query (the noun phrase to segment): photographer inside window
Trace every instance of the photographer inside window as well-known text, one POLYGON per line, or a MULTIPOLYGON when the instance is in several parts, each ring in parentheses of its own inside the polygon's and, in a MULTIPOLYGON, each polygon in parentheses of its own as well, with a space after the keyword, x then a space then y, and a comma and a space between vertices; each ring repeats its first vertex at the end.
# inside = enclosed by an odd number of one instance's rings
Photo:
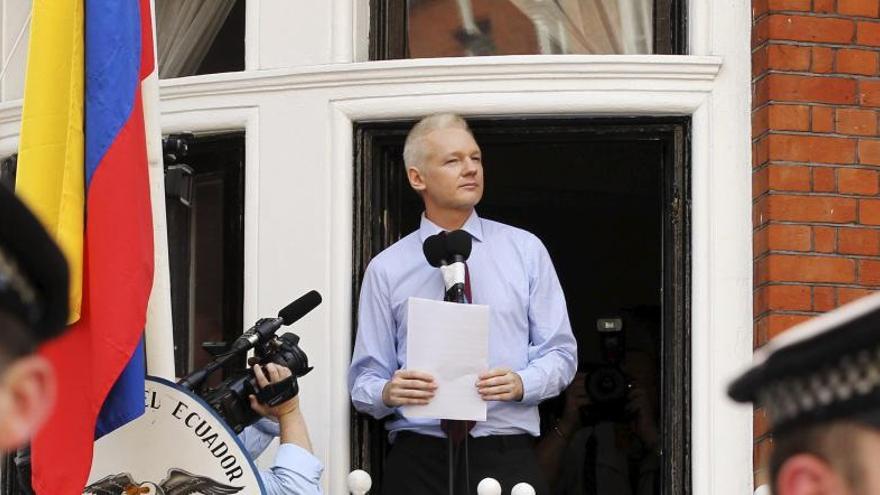
POLYGON ((547 414, 544 431, 536 448, 538 458, 555 495, 659 495, 658 371, 655 342, 659 327, 659 314, 655 315, 649 307, 624 312, 621 329, 599 332, 602 364, 579 372, 558 402, 565 402, 560 411, 547 414))
MULTIPOLYGON (((258 402, 252 394, 249 398, 252 409, 264 417, 243 430, 239 437, 251 457, 255 459, 267 448, 275 437, 280 437, 280 444, 272 467, 268 470, 260 470, 259 474, 268 495, 296 494, 301 495, 322 494, 320 480, 324 465, 312 454, 312 448, 304 418, 300 411, 298 395, 273 407, 269 407, 258 402)), ((291 372, 289 368, 273 363, 264 366, 254 365, 253 369, 258 386, 262 389, 268 385, 278 383, 291 376, 291 372)))

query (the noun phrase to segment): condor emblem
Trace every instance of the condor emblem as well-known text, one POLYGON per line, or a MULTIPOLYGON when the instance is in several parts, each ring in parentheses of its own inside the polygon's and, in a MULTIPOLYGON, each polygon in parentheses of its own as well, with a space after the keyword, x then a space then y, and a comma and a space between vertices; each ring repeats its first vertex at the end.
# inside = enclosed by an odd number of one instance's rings
POLYGON ((170 469, 168 477, 158 484, 151 482, 136 483, 129 473, 121 473, 114 476, 108 476, 86 487, 83 493, 97 495, 187 495, 197 493, 207 495, 222 495, 238 493, 242 488, 222 484, 208 477, 197 476, 181 469, 170 469))

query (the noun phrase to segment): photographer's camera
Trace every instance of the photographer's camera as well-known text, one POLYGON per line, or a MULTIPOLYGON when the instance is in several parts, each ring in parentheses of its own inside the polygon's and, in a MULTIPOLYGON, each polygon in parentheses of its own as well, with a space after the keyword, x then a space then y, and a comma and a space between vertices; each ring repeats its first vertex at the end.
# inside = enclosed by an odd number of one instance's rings
POLYGON ((585 391, 590 401, 590 407, 582 411, 584 424, 593 424, 604 421, 620 422, 629 420, 630 416, 626 411, 627 396, 633 385, 632 379, 625 373, 623 366, 625 351, 625 336, 622 318, 604 318, 597 321, 597 328, 602 362, 587 367, 584 382, 585 391))

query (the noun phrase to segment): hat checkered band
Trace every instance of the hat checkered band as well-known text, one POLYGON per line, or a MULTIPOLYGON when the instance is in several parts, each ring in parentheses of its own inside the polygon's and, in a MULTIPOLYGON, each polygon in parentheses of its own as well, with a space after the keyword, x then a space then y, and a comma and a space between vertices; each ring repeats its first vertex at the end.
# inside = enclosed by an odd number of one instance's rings
POLYGON ((842 356, 835 364, 825 366, 817 371, 803 376, 787 377, 770 384, 758 393, 758 401, 766 410, 772 424, 778 424, 789 421, 801 415, 830 405, 836 402, 844 402, 854 398, 868 395, 880 388, 880 345, 872 350, 866 349, 842 356))

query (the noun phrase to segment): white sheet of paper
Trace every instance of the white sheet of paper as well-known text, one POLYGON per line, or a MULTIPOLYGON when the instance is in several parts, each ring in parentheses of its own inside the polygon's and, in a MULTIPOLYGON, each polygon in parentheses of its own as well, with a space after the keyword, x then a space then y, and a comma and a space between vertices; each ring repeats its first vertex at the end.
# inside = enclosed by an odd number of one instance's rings
POLYGON ((427 406, 402 406, 403 415, 410 418, 448 419, 486 421, 486 402, 481 399, 475 385, 479 374, 488 369, 489 307, 484 305, 462 304, 415 298, 408 299, 407 368, 432 374, 438 386, 435 396, 427 406))

